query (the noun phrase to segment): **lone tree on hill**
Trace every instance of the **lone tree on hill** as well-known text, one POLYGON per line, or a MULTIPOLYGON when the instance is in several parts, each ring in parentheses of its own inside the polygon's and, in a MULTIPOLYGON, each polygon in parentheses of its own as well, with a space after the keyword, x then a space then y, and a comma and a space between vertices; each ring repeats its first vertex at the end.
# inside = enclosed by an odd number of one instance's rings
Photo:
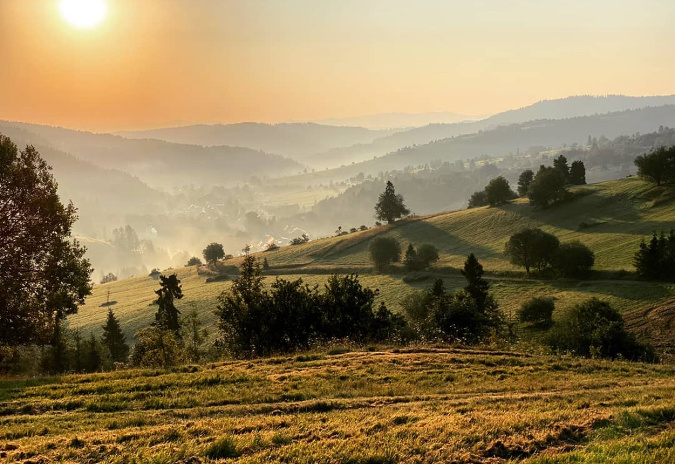
POLYGON ((386 187, 384 192, 380 194, 378 201, 375 206, 376 214, 376 218, 379 220, 386 220, 389 224, 393 223, 396 219, 406 216, 410 213, 409 209, 405 206, 403 197, 399 193, 398 196, 395 192, 394 186, 391 181, 387 181, 386 187))
POLYGON ((159 329, 173 332, 176 337, 180 338, 180 330, 179 317, 180 311, 175 307, 174 300, 183 298, 182 288, 176 274, 173 274, 168 277, 160 275, 160 288, 154 292, 158 295, 156 302, 159 307, 156 313, 154 325, 159 329))
POLYGON ((523 197, 527 195, 529 191, 529 189, 534 177, 534 172, 529 169, 522 172, 519 177, 518 182, 518 188, 517 186, 519 196, 523 197))
POLYGON ((125 336, 122 331, 118 320, 111 309, 109 309, 106 323, 103 327, 104 332, 102 338, 103 345, 108 348, 113 362, 127 362, 129 355, 129 348, 125 336))
POLYGON ((91 292, 90 276, 92 271, 89 261, 84 257, 86 249, 73 239, 71 234, 73 223, 77 220, 76 209, 72 204, 62 205, 57 192, 57 185, 50 168, 37 151, 30 145, 20 152, 9 138, 0 135, 0 345, 11 346, 34 343, 45 343, 51 339, 66 316, 77 312, 78 307, 91 292))
POLYGON ((506 203, 515 197, 515 193, 511 189, 509 183, 502 175, 491 180, 485 188, 485 194, 487 201, 490 206, 498 206, 506 203))
POLYGON ((401 253, 401 247, 399 242, 393 237, 376 237, 371 242, 369 247, 371 258, 377 270, 382 271, 386 269, 391 263, 400 261, 401 253))
POLYGON ((584 163, 578 160, 572 163, 570 169, 569 180, 570 184, 575 185, 586 185, 586 171, 584 163))
POLYGON ((215 242, 207 245, 203 252, 203 257, 210 265, 215 266, 218 260, 223 259, 225 255, 223 245, 215 242))

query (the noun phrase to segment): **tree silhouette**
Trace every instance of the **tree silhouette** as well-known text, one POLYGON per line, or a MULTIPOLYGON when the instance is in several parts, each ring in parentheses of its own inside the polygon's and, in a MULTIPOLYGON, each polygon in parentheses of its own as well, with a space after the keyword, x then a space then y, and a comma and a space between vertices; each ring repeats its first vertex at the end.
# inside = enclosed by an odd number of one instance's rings
POLYGON ((203 256, 206 261, 214 267, 218 260, 224 258, 225 254, 223 247, 224 245, 214 242, 206 246, 206 247, 203 251, 203 256))
POLYGON ((515 197, 515 193, 511 189, 508 181, 502 176, 498 176, 490 181, 485 188, 485 196, 489 205, 492 206, 498 206, 504 204, 515 197))
POLYGON ((586 170, 583 162, 577 160, 572 163, 570 169, 569 180, 572 185, 586 185, 586 170))
POLYGON ((103 327, 103 331, 102 341, 103 345, 107 347, 110 353, 112 361, 117 362, 125 362, 128 360, 129 352, 129 348, 125 336, 122 331, 118 320, 111 309, 109 309, 106 323, 103 327))
POLYGON ((73 239, 71 233, 73 224, 77 218, 75 207, 71 204, 63 205, 57 192, 57 184, 51 173, 51 169, 32 146, 28 146, 21 152, 9 138, 0 135, 0 345, 13 345, 48 342, 66 316, 75 313, 91 290, 90 276, 92 271, 89 261, 84 257, 86 249, 73 239))
POLYGON ((160 329, 173 332, 180 339, 180 332, 179 317, 180 311, 175 307, 174 300, 183 298, 182 288, 176 274, 173 274, 168 277, 160 275, 160 288, 154 292, 158 295, 156 302, 159 307, 156 313, 154 325, 160 329))
POLYGON ((570 174, 569 169, 567 162, 567 158, 562 154, 555 158, 553 162, 553 167, 559 171, 562 175, 565 180, 567 180, 570 174))
POLYGON ((378 201, 375 206, 376 214, 376 218, 380 220, 385 220, 390 224, 396 220, 411 213, 406 207, 402 195, 395 193, 395 188, 391 181, 387 181, 385 190, 379 197, 378 201))
POLYGON ((534 177, 534 172, 529 169, 522 172, 519 177, 518 182, 518 188, 517 186, 519 196, 523 197, 528 194, 529 188, 532 182, 534 177))

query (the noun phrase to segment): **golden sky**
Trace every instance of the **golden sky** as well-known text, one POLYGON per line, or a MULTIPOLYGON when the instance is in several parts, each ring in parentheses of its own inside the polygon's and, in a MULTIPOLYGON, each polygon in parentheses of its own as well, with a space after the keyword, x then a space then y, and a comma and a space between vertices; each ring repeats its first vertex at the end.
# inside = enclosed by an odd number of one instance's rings
POLYGON ((200 123, 252 121, 277 122, 353 116, 389 112, 450 111, 467 114, 488 114, 533 103, 537 100, 583 94, 675 94, 675 0, 251 0, 106 0, 109 15, 94 29, 78 29, 67 23, 59 13, 59 0, 0 0, 0 118, 102 131, 200 123))

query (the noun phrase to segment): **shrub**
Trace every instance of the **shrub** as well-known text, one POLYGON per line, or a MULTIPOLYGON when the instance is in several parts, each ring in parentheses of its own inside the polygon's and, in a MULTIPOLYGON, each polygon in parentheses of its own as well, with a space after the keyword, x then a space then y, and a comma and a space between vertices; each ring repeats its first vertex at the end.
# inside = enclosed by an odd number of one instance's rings
POLYGON ((411 271, 427 269, 428 268, 439 259, 439 253, 435 246, 428 244, 423 244, 416 250, 412 244, 409 244, 408 248, 405 254, 404 263, 406 269, 411 271))
POLYGON ((552 317, 555 307, 553 299, 549 298, 535 297, 524 303, 520 308, 518 313, 520 321, 526 323, 531 323, 540 326, 550 326, 553 322, 552 317))
POLYGON ((132 365, 144 367, 162 367, 167 368, 179 364, 182 360, 182 354, 183 350, 179 341, 175 334, 169 330, 164 330, 157 327, 150 327, 137 332, 136 336, 137 342, 133 349, 131 360, 132 365))
POLYGON ((573 307, 553 329, 548 338, 548 343, 553 349, 561 351, 568 351, 581 356, 588 357, 616 358, 621 357, 632 360, 655 361, 656 357, 652 348, 638 342, 633 335, 625 330, 623 316, 606 302, 593 298, 573 307))
POLYGON ((486 196, 485 191, 479 191, 473 193, 470 198, 468 204, 468 209, 480 207, 488 205, 488 201, 486 196))
POLYGON ((290 244, 293 245, 298 245, 306 243, 310 240, 308 235, 303 233, 301 237, 297 237, 293 239, 292 240, 290 244))
POLYGON ((585 245, 578 241, 561 244, 555 251, 553 258, 553 265, 558 274, 564 277, 582 278, 587 276, 594 264, 594 253, 585 245))
POLYGON ((375 237, 370 243, 369 249, 371 258, 377 270, 382 271, 386 269, 391 263, 400 261, 401 253, 401 247, 399 242, 393 237, 375 237))
POLYGON ((104 284, 117 281, 119 279, 112 273, 108 273, 102 277, 100 283, 103 284, 104 284))
POLYGON ((198 266, 202 265, 202 261, 197 257, 192 256, 188 261, 185 267, 198 266))

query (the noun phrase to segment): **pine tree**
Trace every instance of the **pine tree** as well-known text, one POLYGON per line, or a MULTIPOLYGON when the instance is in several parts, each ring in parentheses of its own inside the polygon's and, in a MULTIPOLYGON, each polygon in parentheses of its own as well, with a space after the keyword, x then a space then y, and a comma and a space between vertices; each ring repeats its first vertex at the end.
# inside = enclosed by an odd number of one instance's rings
POLYGON ((158 295, 156 302, 159 307, 155 316, 155 326, 163 330, 171 331, 178 337, 180 337, 180 330, 179 317, 180 311, 175 307, 174 300, 183 298, 182 288, 176 274, 173 274, 168 277, 160 276, 160 288, 154 292, 158 295))
POLYGON ((583 162, 577 160, 572 163, 570 169, 569 180, 572 185, 586 185, 586 170, 583 162))
POLYGON ((529 188, 534 178, 534 172, 529 169, 522 172, 519 177, 517 191, 518 189, 518 194, 522 197, 526 196, 529 190, 529 188))
POLYGON ((110 353, 113 362, 127 362, 129 354, 129 348, 125 336, 122 331, 118 320, 111 309, 109 309, 107 321, 103 328, 104 332, 102 338, 103 345, 107 347, 110 353))
POLYGON ((264 271, 269 270, 270 267, 268 261, 266 257, 263 260, 262 268, 264 271))
POLYGON ((102 363, 102 359, 98 342, 93 334, 91 334, 89 339, 86 344, 85 368, 87 372, 94 372, 98 371, 101 367, 102 363))
POLYGON ((411 213, 405 205, 402 195, 395 193, 395 188, 391 181, 387 181, 385 190, 379 197, 378 201, 375 206, 376 214, 376 218, 380 220, 385 220, 390 224, 401 217, 406 216, 411 213))
POLYGON ((566 181, 569 179, 570 173, 569 168, 567 162, 567 158, 561 154, 553 161, 553 167, 559 171, 563 176, 566 181))
POLYGON ((404 264, 407 270, 415 270, 418 265, 417 253, 412 243, 408 247, 405 254, 404 260, 404 264))
POLYGON ((463 270, 461 271, 467 282, 467 286, 463 289, 475 300, 479 310, 484 310, 490 286, 489 282, 483 279, 484 269, 472 252, 465 262, 463 270))

